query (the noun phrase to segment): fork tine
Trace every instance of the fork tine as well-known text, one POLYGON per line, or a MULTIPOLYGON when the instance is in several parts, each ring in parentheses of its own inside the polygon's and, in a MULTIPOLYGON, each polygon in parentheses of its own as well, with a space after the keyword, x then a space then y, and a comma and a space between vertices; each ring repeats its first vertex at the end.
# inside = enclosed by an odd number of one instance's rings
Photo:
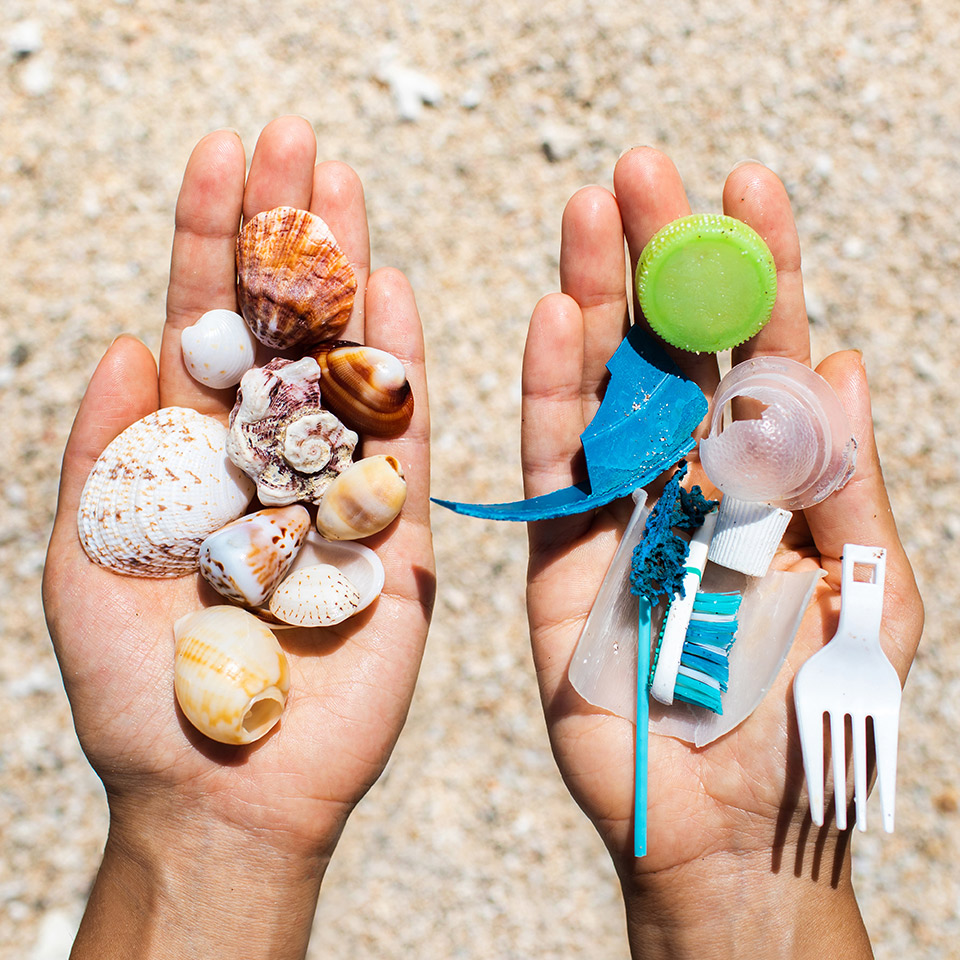
POLYGON ((813 709, 809 699, 804 668, 801 668, 794 680, 794 698, 804 770, 812 822, 817 826, 822 826, 824 817, 823 739, 823 712, 813 709))
POLYGON ((834 796, 836 811, 836 823, 839 830, 844 831, 847 825, 846 782, 846 753, 845 730, 845 716, 842 712, 830 714, 832 765, 834 785, 834 796))
POLYGON ((862 832, 866 831, 867 821, 867 766, 866 743, 866 717, 861 715, 851 715, 855 788, 856 818, 857 828, 862 832))
POLYGON ((895 710, 876 715, 873 722, 876 751, 878 785, 884 830, 889 833, 894 831, 894 819, 898 740, 899 703, 895 710))

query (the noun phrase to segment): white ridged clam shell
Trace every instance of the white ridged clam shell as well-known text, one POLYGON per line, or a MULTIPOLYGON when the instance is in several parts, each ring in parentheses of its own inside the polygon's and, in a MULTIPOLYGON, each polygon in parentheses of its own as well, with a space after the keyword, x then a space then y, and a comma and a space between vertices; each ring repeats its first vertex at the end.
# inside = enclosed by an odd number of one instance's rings
POLYGON ((285 655, 270 628, 251 613, 233 606, 213 606, 184 616, 175 623, 175 690, 178 703, 191 724, 208 737, 221 743, 246 744, 261 738, 278 722, 289 690, 289 670, 285 655))
POLYGON ((362 611, 380 595, 384 585, 384 567, 374 551, 358 543, 328 541, 312 530, 308 534, 286 580, 277 589, 274 596, 281 594, 275 605, 272 597, 270 611, 277 619, 289 625, 330 625, 362 611), (340 620, 327 619, 324 623, 307 623, 318 607, 325 605, 333 608, 344 603, 343 596, 352 597, 348 609, 340 620), (341 586, 338 579, 322 574, 308 574, 306 578, 300 577, 303 572, 320 567, 338 570, 350 587, 341 586))
POLYGON ((205 313, 191 326, 181 332, 181 345, 184 361, 192 377, 199 382, 211 387, 219 389, 235 386, 246 372, 254 366, 257 340, 241 315, 233 311, 224 309, 215 309, 205 313))
POLYGON ((121 574, 154 577, 177 577, 196 571, 200 543, 213 532, 244 513, 255 486, 225 455, 226 429, 219 422, 187 408, 168 407, 147 416, 128 427, 107 446, 94 465, 82 493, 78 516, 78 531, 83 548, 91 560, 121 574))
POLYGON ((335 540, 353 540, 373 535, 388 526, 400 512, 406 498, 407 488, 399 462, 391 455, 375 455, 355 462, 334 479, 319 504, 316 521, 317 530, 324 537, 335 540))
POLYGON ((264 509, 235 520, 205 539, 200 549, 199 564, 201 574, 220 594, 244 606, 257 607, 264 603, 278 583, 286 576, 310 527, 309 512, 299 504, 285 507, 264 509))

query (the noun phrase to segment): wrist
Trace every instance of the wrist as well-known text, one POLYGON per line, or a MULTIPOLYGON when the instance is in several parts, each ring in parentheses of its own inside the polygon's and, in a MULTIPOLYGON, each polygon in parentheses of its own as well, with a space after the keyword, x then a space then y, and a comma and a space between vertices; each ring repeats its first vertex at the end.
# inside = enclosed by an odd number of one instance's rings
POLYGON ((201 956, 208 960, 239 957, 278 960, 305 956, 322 877, 330 857, 325 853, 295 850, 295 845, 204 816, 156 817, 128 817, 113 815, 103 859, 74 948, 73 958, 107 958, 136 956, 142 960, 201 956))
POLYGON ((772 871, 769 850, 764 856, 722 852, 651 875, 623 869, 621 875, 631 953, 634 960, 682 960, 689 957, 699 960, 749 958, 753 960, 818 958, 837 955, 854 960, 873 956, 851 882, 848 851, 836 875, 828 856, 813 872, 820 876, 797 875, 785 861, 776 872, 772 871))

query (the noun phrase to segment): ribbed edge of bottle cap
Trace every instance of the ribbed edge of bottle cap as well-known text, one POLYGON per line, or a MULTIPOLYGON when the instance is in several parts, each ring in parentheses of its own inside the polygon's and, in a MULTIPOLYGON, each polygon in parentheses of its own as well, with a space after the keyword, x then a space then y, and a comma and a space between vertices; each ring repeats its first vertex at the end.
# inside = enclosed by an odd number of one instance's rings
POLYGON ((753 576, 764 576, 792 516, 792 512, 764 503, 755 503, 737 500, 725 495, 720 506, 718 521, 707 558, 713 563, 753 576))

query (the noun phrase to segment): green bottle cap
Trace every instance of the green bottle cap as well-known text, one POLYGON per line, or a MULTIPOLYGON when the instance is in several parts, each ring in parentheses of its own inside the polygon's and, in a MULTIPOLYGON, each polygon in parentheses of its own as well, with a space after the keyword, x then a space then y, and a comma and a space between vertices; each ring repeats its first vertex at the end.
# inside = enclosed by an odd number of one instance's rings
POLYGON ((770 319, 776 296, 776 267, 770 250, 756 231, 741 221, 724 215, 700 214, 674 220, 654 235, 643 250, 637 268, 635 282, 641 309, 652 329, 668 343, 689 352, 714 352, 736 346, 756 334, 770 319))

